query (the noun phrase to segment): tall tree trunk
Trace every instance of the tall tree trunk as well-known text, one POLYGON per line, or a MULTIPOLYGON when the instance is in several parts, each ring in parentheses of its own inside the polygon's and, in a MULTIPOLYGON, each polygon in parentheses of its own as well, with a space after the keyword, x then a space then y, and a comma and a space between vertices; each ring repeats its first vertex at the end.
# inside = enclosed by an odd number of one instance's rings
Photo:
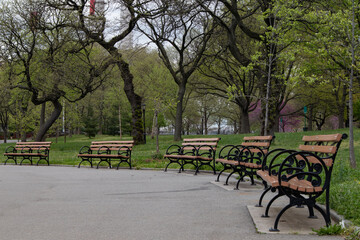
POLYGON ((144 143, 144 133, 142 115, 142 108, 141 110, 142 99, 139 95, 135 93, 133 81, 133 76, 130 71, 128 63, 121 59, 121 56, 117 56, 118 60, 117 64, 120 70, 122 78, 123 78, 124 82, 124 90, 127 97, 130 103, 132 111, 132 133, 133 139, 135 144, 140 144, 144 143))
POLYGON ((221 117, 218 118, 218 123, 217 134, 219 135, 221 132, 221 117))
POLYGON ((209 116, 207 116, 207 111, 205 107, 204 116, 204 127, 205 135, 208 135, 208 124, 209 116))
POLYGON ((350 166, 355 170, 357 166, 355 157, 354 142, 353 118, 353 85, 354 75, 355 55, 355 2, 356 1, 352 0, 352 26, 351 45, 351 49, 352 59, 351 70, 349 88, 349 150, 350 166))
POLYGON ((183 100, 185 93, 185 84, 179 84, 179 88, 178 92, 176 113, 175 120, 175 130, 174 139, 175 141, 179 141, 181 140, 182 126, 183 105, 183 100))
POLYGON ((151 139, 154 139, 155 135, 156 137, 157 125, 157 110, 155 110, 153 118, 153 121, 151 135, 151 139))
POLYGON ((308 119, 307 117, 308 121, 308 127, 307 125, 308 131, 313 131, 313 125, 312 127, 313 123, 312 125, 313 121, 313 108, 314 107, 310 106, 308 108, 308 119))
POLYGON ((241 115, 241 126, 240 124, 241 128, 240 133, 250 133, 250 125, 249 114, 247 110, 248 109, 241 109, 242 114, 241 115))
POLYGON ((160 153, 159 146, 159 133, 158 118, 158 112, 159 111, 155 110, 154 115, 154 120, 155 124, 154 122, 155 128, 156 144, 156 153, 158 154, 160 153))
POLYGON ((122 119, 121 114, 121 104, 119 103, 118 113, 119 117, 119 131, 120 139, 122 139, 122 128, 121 117, 122 119))
POLYGON ((4 137, 4 143, 7 143, 7 139, 8 131, 7 127, 3 127, 4 137))
MULTIPOLYGON (((345 86, 344 85, 342 96, 341 103, 338 103, 338 129, 341 129, 345 127, 345 110, 346 106, 347 90, 345 86)), ((349 117, 348 113, 347 112, 348 117, 347 118, 348 121, 349 117)))
POLYGON ((52 103, 54 107, 54 109, 51 115, 46 121, 43 126, 41 126, 35 138, 35 141, 41 141, 44 137, 49 128, 51 127, 53 123, 57 120, 60 115, 62 111, 62 106, 58 100, 53 100, 52 103))
MULTIPOLYGON (((46 102, 45 102, 41 104, 41 108, 40 119, 40 128, 44 125, 45 121, 46 109, 46 102)), ((43 141, 46 139, 42 139, 43 141)))

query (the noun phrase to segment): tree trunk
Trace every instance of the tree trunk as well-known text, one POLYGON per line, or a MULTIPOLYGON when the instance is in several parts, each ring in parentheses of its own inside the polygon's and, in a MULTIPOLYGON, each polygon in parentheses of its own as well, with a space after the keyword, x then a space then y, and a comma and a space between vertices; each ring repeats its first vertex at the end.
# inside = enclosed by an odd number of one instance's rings
POLYGON ((154 115, 154 120, 155 124, 154 122, 155 127, 156 143, 156 153, 158 154, 160 153, 159 146, 159 134, 158 119, 158 112, 159 111, 155 110, 154 115))
POLYGON ((240 127, 241 127, 240 133, 250 133, 250 125, 249 114, 247 110, 245 109, 241 109, 242 114, 241 115, 241 123, 240 127))
POLYGON ((58 118, 60 115, 62 111, 62 106, 58 100, 54 100, 56 101, 52 101, 53 106, 54 104, 54 109, 51 115, 46 121, 43 126, 41 126, 36 136, 35 141, 41 141, 44 137, 48 130, 52 125, 58 118))
POLYGON ((155 110, 153 118, 153 121, 151 135, 151 139, 155 139, 154 138, 156 134, 157 128, 157 111, 155 110))
POLYGON ((308 126, 308 131, 313 131, 312 122, 313 124, 313 108, 311 105, 308 109, 308 124, 307 128, 308 126))
POLYGON ((133 81, 133 76, 130 71, 128 63, 121 59, 121 57, 117 52, 116 56, 118 60, 117 65, 120 70, 122 77, 124 81, 124 90, 127 97, 130 103, 132 111, 132 133, 133 139, 135 144, 140 144, 144 143, 144 133, 145 129, 143 129, 142 110, 141 108, 142 100, 141 96, 140 96, 135 93, 133 81))
POLYGON ((204 112, 204 129, 205 135, 208 135, 208 120, 207 111, 205 107, 204 112))
POLYGON ((218 123, 217 134, 219 135, 221 132, 221 117, 218 118, 218 123))
POLYGON ((45 121, 46 106, 46 102, 45 102, 41 104, 41 108, 40 119, 40 128, 44 125, 45 121))
POLYGON ((120 139, 122 139, 122 130, 121 115, 121 104, 119 103, 118 113, 119 115, 119 131, 120 139))
POLYGON ((181 140, 182 126, 183 105, 183 100, 185 93, 185 84, 179 84, 179 87, 177 101, 177 106, 175 120, 175 130, 174 139, 175 141, 179 141, 181 140))
POLYGON ((4 137, 4 143, 7 143, 7 139, 8 131, 7 127, 3 127, 4 137))

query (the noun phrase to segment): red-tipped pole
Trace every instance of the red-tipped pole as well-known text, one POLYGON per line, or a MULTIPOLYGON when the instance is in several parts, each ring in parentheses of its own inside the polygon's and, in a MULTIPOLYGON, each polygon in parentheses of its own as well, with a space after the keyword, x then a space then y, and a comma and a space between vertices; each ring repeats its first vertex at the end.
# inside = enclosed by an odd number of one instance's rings
POLYGON ((96 0, 90 0, 90 15, 94 15, 95 13, 95 6, 96 0))

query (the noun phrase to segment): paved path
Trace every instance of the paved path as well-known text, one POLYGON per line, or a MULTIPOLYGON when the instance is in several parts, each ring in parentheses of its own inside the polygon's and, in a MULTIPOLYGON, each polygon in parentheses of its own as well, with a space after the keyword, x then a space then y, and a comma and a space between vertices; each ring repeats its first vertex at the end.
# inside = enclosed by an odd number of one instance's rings
POLYGON ((116 239, 143 240, 152 239, 157 240, 196 239, 244 239, 248 240, 257 239, 343 239, 338 237, 321 237, 305 235, 293 235, 261 234, 257 233, 246 205, 254 205, 258 197, 258 190, 240 191, 228 191, 211 183, 214 179, 214 175, 200 174, 196 176, 184 173, 180 174, 174 172, 150 171, 97 169, 66 167, 7 166, 0 166, 0 240, 66 240, 70 239, 83 240, 109 240, 116 239))

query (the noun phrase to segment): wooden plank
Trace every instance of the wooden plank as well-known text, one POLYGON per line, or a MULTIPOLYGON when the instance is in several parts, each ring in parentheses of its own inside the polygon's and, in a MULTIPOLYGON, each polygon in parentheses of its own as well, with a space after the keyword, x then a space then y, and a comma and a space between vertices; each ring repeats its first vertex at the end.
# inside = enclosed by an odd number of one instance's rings
POLYGON ((116 148, 123 147, 133 147, 133 145, 131 144, 108 144, 106 145, 90 145, 90 148, 94 148, 105 147, 110 147, 114 148, 118 147, 116 148))
POLYGON ((184 146, 200 146, 204 145, 213 146, 217 146, 218 143, 216 142, 207 142, 209 143, 201 142, 197 142, 185 143, 185 142, 181 144, 184 146))
POLYGON ((240 145, 245 146, 253 146, 260 147, 264 147, 268 148, 270 146, 270 142, 244 142, 240 145))
POLYGON ((91 143, 91 145, 104 144, 132 144, 135 142, 132 140, 128 140, 130 141, 95 141, 91 143))
POLYGON ((248 141, 271 141, 273 137, 274 136, 247 136, 243 138, 243 140, 248 141))
POLYGON ((308 142, 339 142, 342 138, 342 134, 330 134, 328 135, 321 135, 307 136, 303 136, 302 140, 308 142))
MULTIPOLYGON (((331 158, 322 158, 322 159, 327 167, 331 167, 333 164, 333 159, 331 158)), ((305 158, 309 161, 309 162, 314 164, 316 163, 320 163, 318 159, 317 158, 312 156, 309 156, 305 158)), ((299 160, 304 158, 300 155, 296 155, 296 158, 299 160)))
POLYGON ((16 145, 49 145, 53 142, 17 142, 16 145))
POLYGON ((300 150, 305 151, 320 153, 335 154, 337 150, 336 146, 327 146, 309 145, 300 145, 299 148, 300 150))
POLYGON ((188 139, 184 139, 183 142, 212 142, 216 141, 216 142, 220 140, 220 138, 192 138, 188 139))

